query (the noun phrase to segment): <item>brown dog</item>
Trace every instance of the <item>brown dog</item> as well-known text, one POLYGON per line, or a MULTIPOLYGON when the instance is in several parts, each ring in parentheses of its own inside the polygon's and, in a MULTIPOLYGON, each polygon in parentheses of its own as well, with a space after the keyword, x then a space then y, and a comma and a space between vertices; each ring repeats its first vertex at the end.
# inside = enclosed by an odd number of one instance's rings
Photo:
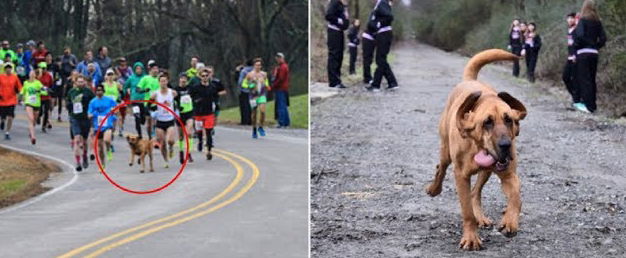
POLYGON ((484 51, 471 58, 465 68, 462 82, 455 87, 449 96, 439 124, 440 144, 440 161, 437 166, 434 180, 426 189, 427 193, 434 197, 441 192, 446 170, 450 163, 454 163, 454 173, 457 193, 458 193, 463 221, 463 235, 459 246, 464 249, 477 250, 481 249, 481 241, 477 232, 478 226, 485 227, 491 226, 492 221, 483 214, 481 204, 481 190, 493 172, 500 178, 502 189, 508 200, 507 208, 499 226, 500 232, 507 237, 514 237, 518 229, 518 220, 521 209, 520 190, 520 182, 516 172, 517 162, 514 139, 519 133, 519 123, 527 114, 524 105, 506 92, 496 92, 492 87, 476 80, 481 67, 491 62, 505 60, 517 60, 517 56, 503 50, 492 49, 484 51), (479 174, 474 187, 470 190, 471 178, 475 174, 479 174))
POLYGON ((154 172, 153 165, 153 156, 152 152, 153 146, 152 141, 145 139, 141 139, 136 136, 127 136, 126 138, 129 145, 131 149, 131 155, 130 159, 129 166, 132 166, 134 161, 135 155, 139 155, 138 162, 141 166, 140 173, 144 173, 145 169, 145 156, 148 155, 149 157, 150 168, 150 172, 154 172))

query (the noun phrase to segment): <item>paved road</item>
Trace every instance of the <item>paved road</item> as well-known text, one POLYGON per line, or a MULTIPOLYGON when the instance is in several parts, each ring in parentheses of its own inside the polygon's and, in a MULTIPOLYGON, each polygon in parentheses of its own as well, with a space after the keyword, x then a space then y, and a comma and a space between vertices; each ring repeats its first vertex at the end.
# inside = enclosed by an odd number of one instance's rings
MULTIPOLYGON (((575 257, 624 257, 626 238, 626 159, 626 127, 623 119, 618 121, 597 115, 590 115, 567 110, 569 100, 563 86, 551 87, 547 81, 530 84, 525 80, 513 78, 505 66, 489 65, 480 72, 478 79, 489 84, 499 91, 507 91, 522 101, 528 109, 528 117, 521 122, 521 132, 517 139, 518 169, 522 186, 522 211, 519 234, 511 239, 502 236, 495 228, 479 230, 486 250, 478 252, 465 252, 458 249, 461 232, 460 210, 451 167, 444 182, 442 195, 432 198, 426 195, 424 188, 433 178, 438 158, 438 121, 448 94, 460 80, 467 58, 424 45, 406 42, 398 44, 392 51, 396 57, 392 65, 400 84, 399 91, 372 93, 363 90, 363 85, 354 85, 332 97, 318 101, 311 109, 311 204, 312 257, 562 257, 567 255, 575 257)), ((500 220, 506 203, 497 178, 493 175, 483 190, 484 212, 497 224, 500 220)))
MULTIPOLYGON (((198 151, 193 151, 196 161, 189 164, 178 180, 159 193, 144 195, 129 194, 114 187, 98 171, 94 161, 86 171, 76 175, 72 167, 74 163, 70 148, 67 123, 57 124, 48 135, 38 131, 38 144, 32 147, 28 141, 26 122, 20 118, 15 124, 12 135, 13 140, 0 142, 5 147, 11 147, 43 155, 61 162, 64 172, 54 174, 45 184, 54 188, 43 196, 0 210, 0 257, 47 257, 65 255, 76 256, 100 255, 107 257, 305 257, 308 253, 308 142, 305 132, 297 133, 302 137, 282 136, 270 129, 267 138, 251 140, 248 130, 217 127, 215 158, 211 161, 204 160, 198 151)), ((134 190, 146 190, 161 186, 172 178, 180 166, 177 159, 165 170, 160 152, 155 157, 155 173, 139 174, 137 165, 128 168, 128 148, 124 139, 116 138, 114 143, 116 150, 113 162, 107 166, 107 173, 120 184, 134 190)), ((24 117, 20 107, 19 117, 24 117)))

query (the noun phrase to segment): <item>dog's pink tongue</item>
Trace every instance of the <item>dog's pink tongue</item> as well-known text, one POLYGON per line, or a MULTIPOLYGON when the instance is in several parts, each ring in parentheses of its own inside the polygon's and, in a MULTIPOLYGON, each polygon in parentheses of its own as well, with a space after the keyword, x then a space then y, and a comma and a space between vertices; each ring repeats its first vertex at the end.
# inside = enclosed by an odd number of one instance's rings
POLYGON ((475 162, 481 167, 488 167, 494 164, 495 163, 495 159, 485 150, 480 150, 474 157, 475 162))

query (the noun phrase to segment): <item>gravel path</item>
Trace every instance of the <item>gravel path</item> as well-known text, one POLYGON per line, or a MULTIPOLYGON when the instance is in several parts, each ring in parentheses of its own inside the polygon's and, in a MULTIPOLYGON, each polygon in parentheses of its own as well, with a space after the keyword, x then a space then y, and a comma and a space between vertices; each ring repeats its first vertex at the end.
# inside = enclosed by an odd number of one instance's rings
MULTIPOLYGON (((458 55, 415 43, 404 43, 394 49, 396 57, 392 66, 402 87, 395 92, 368 93, 358 84, 334 96, 315 103, 311 112, 311 245, 313 257, 456 257, 460 256, 491 257, 604 257, 609 256, 624 257, 626 238, 626 159, 626 127, 624 122, 567 110, 567 99, 562 90, 550 89, 511 77, 507 67, 492 65, 484 68, 478 79, 493 85, 498 90, 507 91, 525 103, 530 114, 521 123, 521 132, 517 140, 519 163, 518 172, 522 182, 522 214, 520 218, 520 232, 512 239, 505 238, 495 229, 480 229, 485 250, 478 252, 465 252, 458 249, 461 232, 460 209, 449 167, 442 194, 434 198, 427 196, 423 188, 432 180, 438 160, 438 144, 437 123, 448 93, 460 80, 463 68, 468 59, 458 55)), ((497 177, 493 176, 483 189, 483 203, 486 215, 496 222, 500 220, 506 203, 497 177)))

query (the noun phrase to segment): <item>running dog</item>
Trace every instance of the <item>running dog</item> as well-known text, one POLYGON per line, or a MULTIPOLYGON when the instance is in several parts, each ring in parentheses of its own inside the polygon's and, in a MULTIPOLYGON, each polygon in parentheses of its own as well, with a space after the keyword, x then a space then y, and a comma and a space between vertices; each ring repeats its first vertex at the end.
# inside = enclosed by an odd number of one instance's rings
POLYGON ((131 155, 130 159, 129 166, 132 166, 134 161, 135 155, 139 156, 137 161, 141 166, 140 173, 144 173, 145 169, 145 156, 148 155, 149 157, 150 172, 154 172, 153 165, 153 156, 152 152, 153 146, 152 141, 145 139, 141 139, 136 136, 130 136, 129 134, 126 138, 129 145, 131 149, 131 155))
POLYGON ((464 70, 463 81, 454 88, 448 97, 445 109, 441 116, 439 127, 440 143, 440 160, 437 166, 434 180, 426 189, 427 194, 433 197, 441 193, 443 180, 448 166, 454 162, 454 174, 463 220, 463 235, 460 242, 460 247, 467 250, 480 250, 482 244, 477 231, 479 227, 488 227, 492 225, 492 221, 484 215, 481 205, 481 190, 493 172, 500 178, 503 191, 508 200, 507 207, 499 226, 500 232, 508 238, 516 235, 521 208, 520 191, 520 181, 516 172, 517 162, 516 150, 514 141, 520 130, 519 121, 524 119, 527 114, 526 108, 520 101, 505 92, 497 92, 490 86, 477 80, 478 71, 485 65, 494 61, 517 60, 517 56, 503 50, 491 49, 479 53, 470 59, 464 70), (478 174, 474 187, 470 189, 471 177, 478 174))

